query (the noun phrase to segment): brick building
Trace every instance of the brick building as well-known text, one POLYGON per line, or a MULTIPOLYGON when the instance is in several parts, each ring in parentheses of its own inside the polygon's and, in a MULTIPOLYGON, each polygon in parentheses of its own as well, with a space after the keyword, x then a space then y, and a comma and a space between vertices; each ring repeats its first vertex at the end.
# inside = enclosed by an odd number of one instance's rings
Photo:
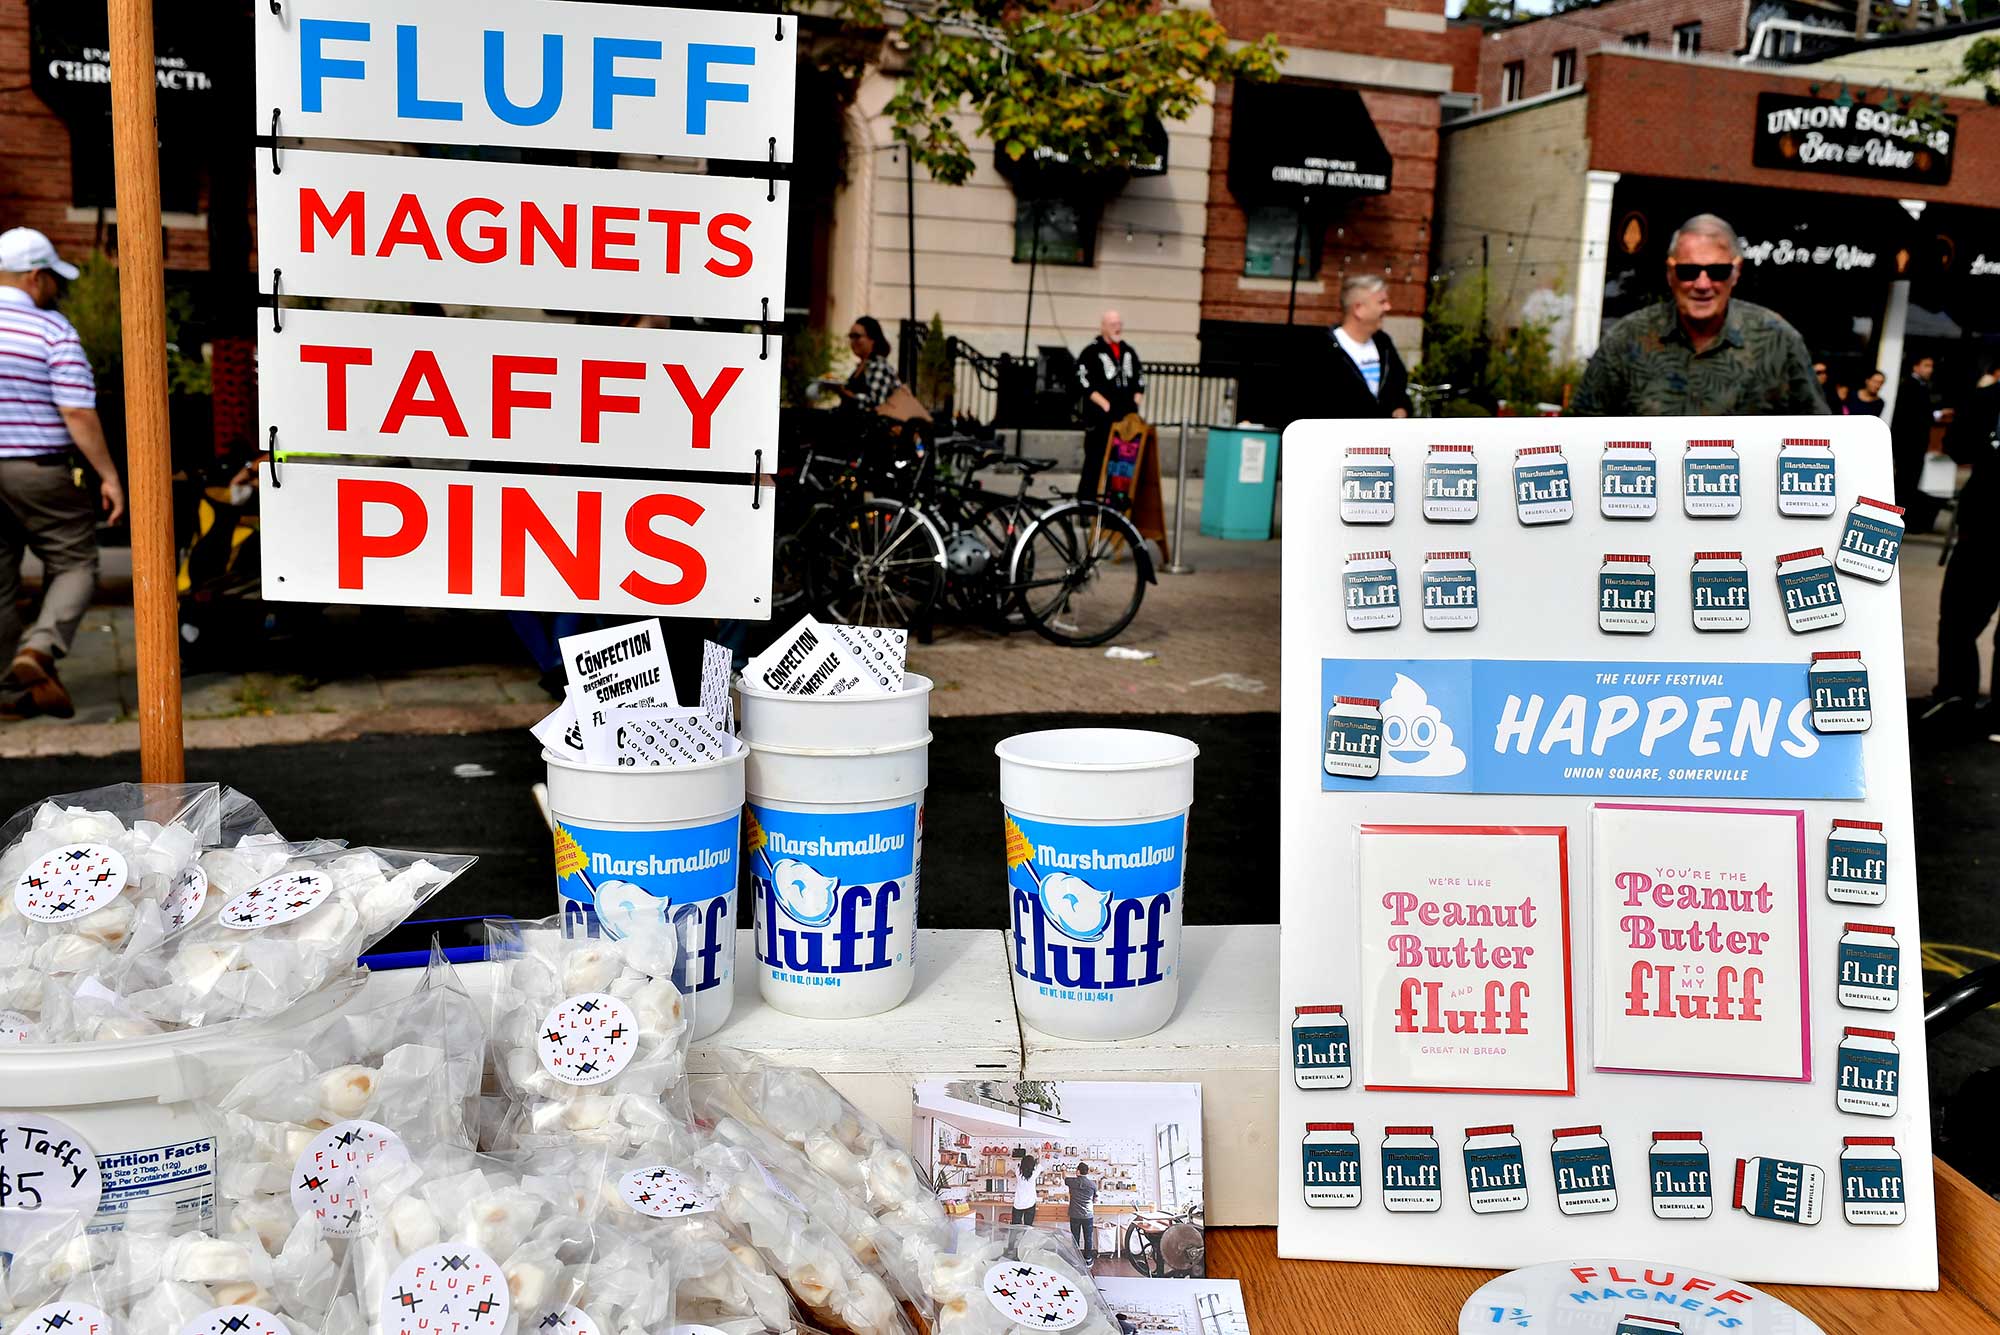
POLYGON ((1895 376, 1910 355, 1936 355, 1942 376, 1971 379, 2000 348, 2000 110, 1974 98, 1935 98, 1945 122, 1914 121, 1901 114, 1904 96, 1932 97, 1921 89, 1850 89, 1831 73, 1611 48, 1587 56, 1580 85, 1469 116, 1444 127, 1437 264, 1459 274, 1486 266, 1493 322, 1507 326, 1532 317, 1553 319, 1559 354, 1581 360, 1593 352, 1605 324, 1664 296, 1665 245, 1674 227, 1694 212, 1716 212, 1733 222, 1746 245, 1740 296, 1775 308, 1798 327, 1814 351, 1851 383, 1878 365, 1895 376))
MULTIPOLYGON (((1578 85, 1585 75, 1585 57, 1599 49, 1620 47, 1676 55, 1732 55, 1747 47, 1752 23, 1767 17, 1793 17, 1791 10, 1767 0, 1601 0, 1594 4, 1522 21, 1493 31, 1481 45, 1477 91, 1486 110, 1578 85)), ((1804 13, 1812 6, 1800 5, 1791 7, 1804 13)))

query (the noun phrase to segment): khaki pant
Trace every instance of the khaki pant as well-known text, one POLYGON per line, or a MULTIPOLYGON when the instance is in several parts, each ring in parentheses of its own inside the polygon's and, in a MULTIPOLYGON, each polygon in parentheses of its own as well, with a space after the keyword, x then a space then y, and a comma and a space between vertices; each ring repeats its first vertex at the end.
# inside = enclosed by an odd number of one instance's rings
POLYGON ((0 672, 21 648, 37 648, 56 658, 66 654, 93 597, 98 564, 96 537, 98 498, 93 488, 78 485, 66 458, 57 467, 32 459, 0 459, 0 672), (24 635, 18 608, 21 556, 31 549, 44 564, 44 592, 39 614, 24 635))

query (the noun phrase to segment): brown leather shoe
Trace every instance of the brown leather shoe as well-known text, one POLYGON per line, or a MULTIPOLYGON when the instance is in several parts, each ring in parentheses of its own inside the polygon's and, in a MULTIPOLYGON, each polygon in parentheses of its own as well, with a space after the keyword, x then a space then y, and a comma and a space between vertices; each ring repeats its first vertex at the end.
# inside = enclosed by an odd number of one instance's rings
POLYGON ((52 656, 38 648, 23 648, 13 659, 8 675, 23 691, 37 712, 53 717, 66 719, 73 717, 75 712, 71 698, 57 677, 52 656))

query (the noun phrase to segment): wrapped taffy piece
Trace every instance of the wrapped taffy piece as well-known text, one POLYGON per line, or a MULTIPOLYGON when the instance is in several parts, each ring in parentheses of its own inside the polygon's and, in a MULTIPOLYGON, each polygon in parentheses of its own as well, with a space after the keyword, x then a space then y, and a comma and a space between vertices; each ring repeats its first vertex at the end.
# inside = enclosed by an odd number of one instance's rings
POLYGON ((686 1069, 689 1023, 686 1003, 671 979, 676 955, 675 933, 663 922, 617 939, 567 938, 555 918, 534 922, 489 922, 489 956, 495 970, 491 1033, 501 1086, 514 1106, 503 1122, 500 1144, 520 1148, 578 1143, 622 1156, 653 1138, 662 1128, 685 1120, 685 1094, 679 1087, 686 1069))
POLYGON ((1037 1227, 988 1224, 972 1237, 962 1238, 956 1251, 932 1253, 926 1260, 927 1286, 939 1303, 931 1335, 1024 1335, 1030 1331, 1067 1331, 1085 1335, 1118 1335, 1118 1326, 1103 1303, 1083 1261, 1065 1238, 1037 1227))
POLYGON ((191 1058, 189 1080, 216 1135, 219 1207, 234 1227, 254 1232, 270 1246, 305 1218, 331 1239, 343 1239, 372 1228, 375 1222, 362 1177, 438 1148, 474 1149, 475 1113, 485 1062, 484 1013, 462 986, 452 966, 436 948, 412 991, 356 996, 309 1025, 191 1058))

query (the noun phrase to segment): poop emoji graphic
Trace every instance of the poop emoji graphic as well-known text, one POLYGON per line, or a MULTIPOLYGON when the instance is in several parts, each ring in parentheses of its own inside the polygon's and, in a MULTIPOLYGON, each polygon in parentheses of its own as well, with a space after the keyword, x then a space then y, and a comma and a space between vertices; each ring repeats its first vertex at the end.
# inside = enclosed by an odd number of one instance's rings
POLYGON ((1430 703, 1425 689, 1405 674, 1397 673, 1393 689, 1381 705, 1383 720, 1383 749, 1382 774, 1428 777, 1441 777, 1459 774, 1466 768, 1466 755, 1453 741, 1453 730, 1443 719, 1439 709, 1430 703))
POLYGON ((1064 872, 1053 872, 1042 878, 1041 893, 1045 910, 1049 916, 1066 935, 1078 941, 1094 941, 1101 937, 1109 924, 1111 895, 1109 891, 1096 888, 1080 877, 1064 872))
POLYGON ((779 904, 787 914, 802 925, 816 927, 829 923, 839 899, 839 881, 837 877, 821 874, 804 862, 790 858, 782 858, 771 864, 773 889, 779 904))

